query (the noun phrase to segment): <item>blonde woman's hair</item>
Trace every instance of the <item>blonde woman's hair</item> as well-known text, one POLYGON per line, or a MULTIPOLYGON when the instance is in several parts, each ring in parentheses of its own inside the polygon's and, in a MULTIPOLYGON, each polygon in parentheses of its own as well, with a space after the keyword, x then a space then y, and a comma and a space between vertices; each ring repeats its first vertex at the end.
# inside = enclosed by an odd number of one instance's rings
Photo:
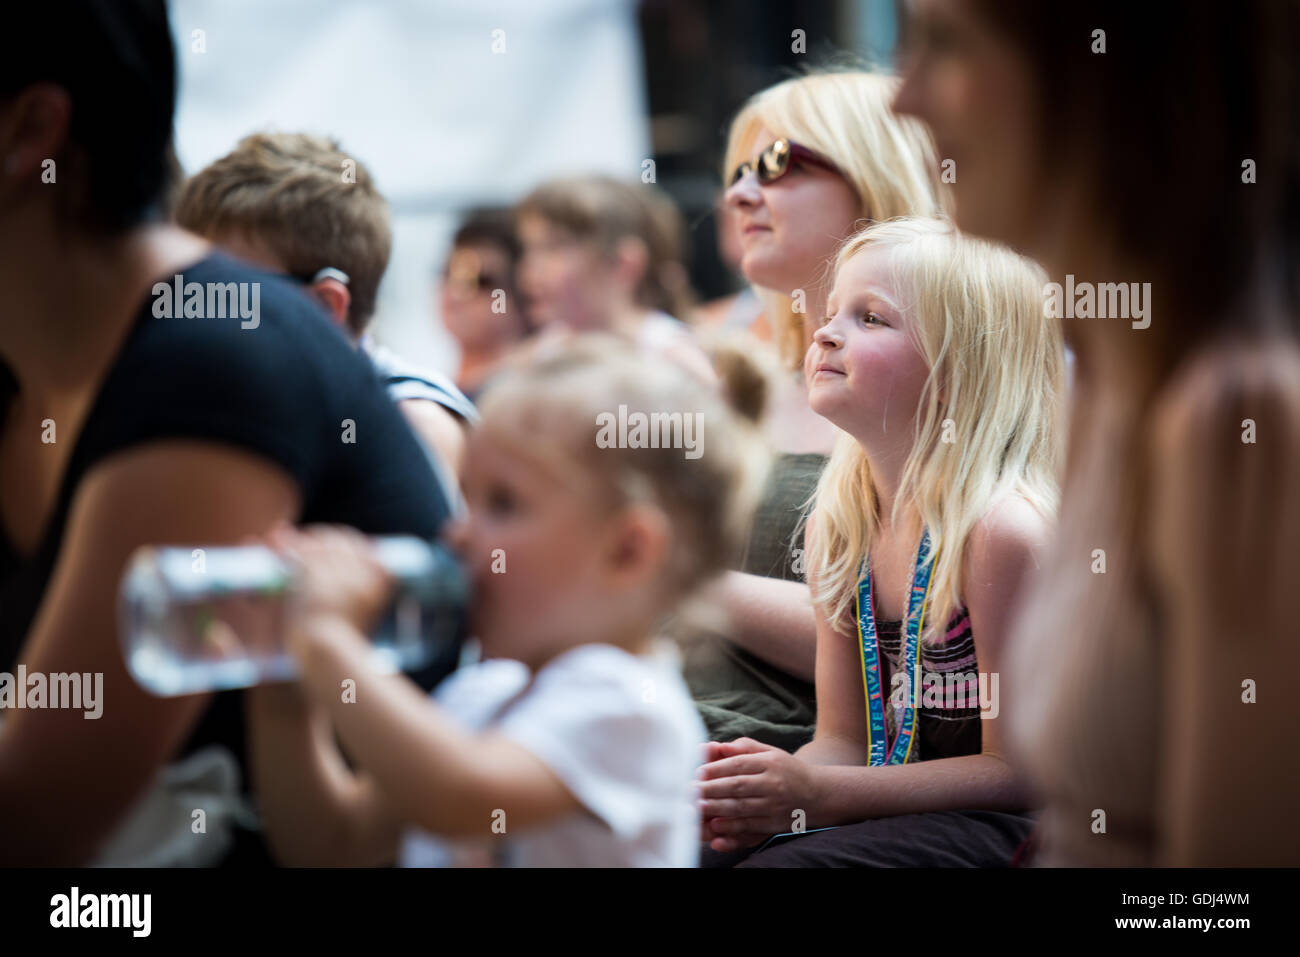
POLYGON ((1058 475, 1063 452, 1064 352, 1060 322, 1044 317, 1043 294, 1046 277, 1039 266, 1004 247, 959 234, 949 222, 930 219, 901 219, 876 224, 851 237, 836 256, 836 273, 850 259, 868 250, 889 250, 893 290, 910 320, 916 345, 931 371, 917 409, 915 438, 889 516, 880 515, 876 490, 864 448, 849 435, 840 435, 815 494, 816 513, 809 544, 809 568, 814 598, 838 630, 850 627, 862 565, 883 522, 897 524, 905 508, 918 517, 931 536, 931 606, 925 620, 941 629, 964 598, 963 559, 971 530, 1004 495, 1020 495, 1048 519, 1054 517, 1059 497, 1058 475))
POLYGON ((744 544, 769 461, 757 431, 732 410, 722 394, 670 361, 648 361, 644 352, 611 333, 587 333, 543 348, 514 362, 494 378, 480 404, 482 431, 517 436, 517 449, 597 509, 614 510, 636 504, 653 504, 670 520, 672 542, 662 587, 666 600, 679 602, 736 561, 744 544), (643 414, 650 423, 660 422, 658 448, 621 447, 603 440, 617 436, 606 429, 611 420, 635 422, 643 414), (685 448, 687 416, 695 417, 694 448, 685 448))
MULTIPOLYGON (((903 216, 934 216, 944 213, 948 189, 941 184, 935 147, 927 128, 917 120, 893 114, 890 106, 899 81, 891 75, 856 70, 813 73, 784 81, 753 96, 741 109, 731 124, 723 170, 724 181, 739 164, 753 158, 748 152, 755 133, 764 127, 777 137, 786 137, 833 162, 861 199, 860 217, 871 222, 903 216)), ((775 331, 774 339, 785 363, 791 370, 800 368, 805 350, 804 318, 794 311, 791 290, 770 290, 759 287, 757 291, 775 331)))

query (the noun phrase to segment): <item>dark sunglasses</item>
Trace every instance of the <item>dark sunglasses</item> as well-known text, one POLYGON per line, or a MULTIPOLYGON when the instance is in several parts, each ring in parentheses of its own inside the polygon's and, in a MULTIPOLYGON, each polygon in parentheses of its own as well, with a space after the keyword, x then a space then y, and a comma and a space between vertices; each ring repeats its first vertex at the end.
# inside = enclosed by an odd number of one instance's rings
POLYGON ((488 273, 466 274, 453 274, 443 271, 440 277, 447 283, 461 289, 482 292, 503 288, 504 283, 494 276, 488 273))
POLYGON ((505 283, 502 279, 483 269, 480 258, 477 254, 456 252, 441 273, 442 278, 454 292, 462 298, 504 287, 505 283))
POLYGON ((738 165, 729 178, 728 186, 734 185, 751 170, 755 172, 761 185, 767 185, 779 180, 797 165, 805 165, 814 166, 838 173, 838 167, 805 147, 783 138, 775 141, 758 155, 757 163, 745 162, 738 165))

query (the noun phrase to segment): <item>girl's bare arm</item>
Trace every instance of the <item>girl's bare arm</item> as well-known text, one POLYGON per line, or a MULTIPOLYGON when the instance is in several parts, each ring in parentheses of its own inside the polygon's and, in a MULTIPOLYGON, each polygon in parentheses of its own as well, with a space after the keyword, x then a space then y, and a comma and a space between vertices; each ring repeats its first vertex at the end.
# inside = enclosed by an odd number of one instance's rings
POLYGON ((338 616, 321 616, 305 626, 312 634, 300 656, 304 686, 309 696, 329 717, 348 752, 368 773, 397 819, 447 837, 485 837, 490 835, 495 811, 506 809, 512 829, 523 830, 582 809, 582 805, 550 768, 526 748, 499 734, 467 731, 404 676, 374 673, 369 663, 368 643, 352 624, 338 616), (351 681, 349 696, 340 693, 344 681, 351 681))
MULTIPOLYGON (((867 729, 863 683, 857 640, 848 623, 843 624, 848 633, 836 629, 826 616, 824 609, 818 607, 815 613, 816 650, 815 657, 817 715, 814 739, 796 752, 799 758, 812 764, 861 766, 867 762, 867 729)), ((805 554, 813 554, 811 547, 816 531, 816 515, 814 511, 805 527, 805 554)))
MULTIPOLYGON (((820 768, 817 773, 819 800, 816 808, 818 824, 844 823, 872 817, 975 807, 1008 810, 1023 810, 1030 800, 1023 782, 1005 758, 1000 702, 993 700, 981 714, 982 749, 980 754, 874 768, 842 766, 820 768)), ((975 638, 977 659, 991 692, 1002 685, 992 680, 1000 671, 1006 643, 1027 577, 1035 570, 1048 544, 1049 526, 1026 502, 1008 499, 974 530, 967 546, 965 600, 975 638)), ((828 728, 861 729, 865 751, 865 710, 860 663, 853 646, 853 695, 848 678, 828 673, 825 686, 832 694, 824 706, 819 682, 819 736, 824 719, 828 728)), ((843 653, 841 662, 827 665, 827 672, 849 669, 848 653, 843 653)))

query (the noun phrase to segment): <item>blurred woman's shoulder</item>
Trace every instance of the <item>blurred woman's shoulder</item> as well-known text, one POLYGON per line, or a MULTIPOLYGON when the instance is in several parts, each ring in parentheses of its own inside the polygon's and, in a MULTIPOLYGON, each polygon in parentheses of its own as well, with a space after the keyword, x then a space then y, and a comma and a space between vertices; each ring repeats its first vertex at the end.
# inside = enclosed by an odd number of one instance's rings
POLYGON ((1281 335, 1212 341, 1187 357, 1174 371, 1164 388, 1156 395, 1151 416, 1153 453, 1173 453, 1208 442, 1215 444, 1222 453, 1257 446, 1264 455, 1280 455, 1300 438, 1300 339, 1281 335))
MULTIPOLYGON (((1178 589, 1174 601, 1203 602, 1203 588, 1232 601, 1273 591, 1274 577, 1297 563, 1295 543, 1300 540, 1300 509, 1295 491, 1300 485, 1300 342, 1290 336, 1274 336, 1209 343, 1186 359, 1155 398, 1147 446, 1150 481, 1146 512, 1156 573, 1178 589)), ((1285 574, 1300 573, 1294 566, 1285 574)))

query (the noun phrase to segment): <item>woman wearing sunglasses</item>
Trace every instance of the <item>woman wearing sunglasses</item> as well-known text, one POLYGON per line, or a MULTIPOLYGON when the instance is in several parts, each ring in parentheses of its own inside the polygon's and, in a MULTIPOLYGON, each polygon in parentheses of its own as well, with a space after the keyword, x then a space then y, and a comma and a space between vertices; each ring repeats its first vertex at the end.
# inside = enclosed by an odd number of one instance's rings
POLYGON ((457 341, 461 353, 456 378, 457 385, 472 399, 508 354, 534 331, 516 287, 516 273, 521 252, 509 209, 478 209, 470 212, 457 230, 439 282, 439 315, 447 330, 457 341))
POLYGON ((724 164, 725 200, 742 230, 742 271, 761 298, 785 372, 771 395, 766 427, 776 458, 741 567, 724 578, 720 598, 733 621, 731 640, 688 644, 686 663, 687 680, 714 742, 747 737, 794 752, 812 738, 815 720, 814 666, 816 631, 804 573, 800 527, 806 502, 813 492, 839 430, 810 410, 801 366, 814 329, 824 314, 833 257, 842 240, 870 221, 907 215, 928 216, 942 211, 938 164, 930 138, 922 124, 896 117, 888 107, 897 85, 891 77, 860 71, 817 73, 784 81, 751 97, 732 122, 724 164))

